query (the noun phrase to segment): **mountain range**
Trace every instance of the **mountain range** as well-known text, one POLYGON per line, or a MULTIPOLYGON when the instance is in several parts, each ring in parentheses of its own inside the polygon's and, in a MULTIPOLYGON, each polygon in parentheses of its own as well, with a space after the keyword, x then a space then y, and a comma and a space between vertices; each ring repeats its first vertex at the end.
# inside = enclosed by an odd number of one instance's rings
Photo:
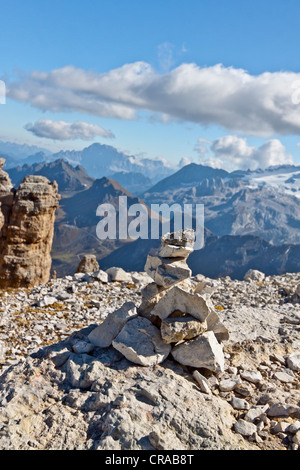
MULTIPOLYGON (((193 275, 202 274, 212 279, 220 277, 230 276, 233 279, 242 280, 244 276, 249 269, 256 269, 268 275, 280 274, 290 272, 299 272, 300 260, 300 245, 272 245, 259 237, 250 235, 238 236, 232 236, 226 235, 219 238, 210 232, 207 232, 205 238, 205 245, 201 250, 195 251, 190 255, 187 261, 193 275)), ((101 268, 106 269, 112 266, 119 266, 128 271, 134 270, 139 271, 143 270, 150 249, 159 247, 159 242, 155 240, 137 240, 129 244, 125 245, 113 251, 101 260, 101 268)))
POLYGON ((95 143, 81 150, 60 151, 55 153, 51 153, 44 149, 38 147, 22 146, 5 142, 0 142, 0 155, 7 160, 4 169, 7 170, 19 166, 30 165, 38 163, 49 163, 58 160, 63 160, 75 167, 79 165, 84 167, 89 176, 95 178, 118 176, 122 181, 130 184, 133 177, 131 173, 136 174, 135 178, 135 182, 131 184, 132 189, 142 192, 145 188, 149 188, 161 179, 170 175, 178 168, 169 164, 165 161, 161 159, 153 159, 128 155, 112 146, 95 143), (143 179, 139 185, 137 182, 140 174, 143 179), (126 180, 127 173, 128 175, 127 182, 126 180))
POLYGON ((19 164, 5 169, 17 186, 26 174, 40 174, 57 181, 62 198, 57 213, 53 246, 53 266, 59 275, 69 274, 75 271, 81 256, 86 253, 95 253, 102 269, 112 266, 119 266, 131 271, 143 269, 149 249, 157 247, 157 240, 99 240, 96 235, 96 226, 100 219, 95 214, 98 205, 104 202, 112 203, 117 209, 118 196, 126 195, 129 206, 141 201, 149 208, 154 204, 204 204, 205 216, 205 247, 195 251, 188 261, 194 274, 202 273, 212 277, 228 275, 240 279, 249 268, 259 269, 268 274, 299 271, 300 251, 300 211, 299 207, 300 187, 300 166, 284 165, 253 171, 236 171, 230 172, 202 165, 190 164, 178 170, 159 160, 155 161, 128 156, 109 146, 94 144, 80 151, 60 152, 52 155, 40 149, 35 153, 21 158, 15 156, 11 158, 19 164))
POLYGON ((300 207, 299 203, 300 191, 300 166, 289 166, 271 167, 263 171, 237 171, 231 173, 196 164, 191 164, 159 182, 140 196, 148 204, 160 204, 164 202, 170 205, 175 203, 182 204, 204 204, 205 216, 205 227, 217 235, 244 235, 249 234, 260 237, 272 244, 300 243, 300 207))

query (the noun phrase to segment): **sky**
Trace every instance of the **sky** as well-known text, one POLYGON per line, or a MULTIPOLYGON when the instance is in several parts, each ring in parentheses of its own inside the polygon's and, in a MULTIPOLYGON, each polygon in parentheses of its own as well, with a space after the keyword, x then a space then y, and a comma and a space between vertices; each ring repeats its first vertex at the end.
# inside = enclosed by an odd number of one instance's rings
POLYGON ((300 164, 300 41, 299 28, 300 0, 150 0, 71 0, 0 0, 1 29, 0 38, 0 140, 40 146, 55 151, 62 149, 81 149, 95 142, 111 145, 128 154, 164 159, 172 165, 182 165, 192 161, 230 169, 250 169, 288 163, 300 164))

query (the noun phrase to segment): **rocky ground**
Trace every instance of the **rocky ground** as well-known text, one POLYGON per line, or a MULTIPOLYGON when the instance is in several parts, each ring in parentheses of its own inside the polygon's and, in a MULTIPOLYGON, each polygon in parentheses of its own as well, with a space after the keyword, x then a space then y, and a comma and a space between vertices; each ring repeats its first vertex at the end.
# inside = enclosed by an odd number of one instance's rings
POLYGON ((219 373, 179 365, 170 357, 161 364, 148 367, 134 365, 113 348, 98 348, 86 349, 88 334, 111 313, 127 302, 141 303, 141 288, 150 281, 145 273, 135 273, 122 279, 108 282, 103 273, 92 275, 79 273, 30 289, 21 288, 0 290, 0 449, 184 449, 257 449, 300 450, 300 305, 296 287, 300 284, 300 273, 238 281, 227 278, 212 280, 197 276, 191 280, 196 284, 204 281, 204 290, 210 295, 215 309, 229 332, 229 340, 224 342, 225 370, 219 373))

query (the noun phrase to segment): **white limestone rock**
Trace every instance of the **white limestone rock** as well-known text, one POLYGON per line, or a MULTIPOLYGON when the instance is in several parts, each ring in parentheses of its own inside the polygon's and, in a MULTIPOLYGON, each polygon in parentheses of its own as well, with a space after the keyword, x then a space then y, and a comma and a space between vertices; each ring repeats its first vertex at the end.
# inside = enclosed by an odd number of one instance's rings
POLYGON ((167 258, 182 258, 186 259, 193 251, 193 248, 188 248, 180 246, 170 245, 163 245, 159 250, 158 254, 160 257, 167 258))
POLYGON ((158 253, 160 257, 169 258, 178 258, 180 257, 185 259, 193 252, 195 239, 195 235, 193 229, 187 229, 172 233, 167 233, 161 237, 161 246, 158 253))
POLYGON ((172 355, 176 361, 183 365, 199 368, 204 368, 217 373, 224 372, 225 360, 222 347, 218 342, 213 332, 209 331, 195 339, 175 346, 172 351, 172 355))
POLYGON ((142 300, 145 301, 149 301, 153 299, 156 303, 159 300, 165 291, 164 287, 158 286, 155 282, 151 282, 145 286, 141 289, 142 300))
POLYGON ((265 278, 265 274, 257 270, 251 269, 249 269, 245 275, 244 277, 244 281, 262 282, 265 278))
POLYGON ((207 325, 206 321, 202 322, 198 321, 193 317, 188 315, 186 316, 168 318, 162 321, 161 327, 160 327, 162 339, 168 344, 172 343, 176 343, 180 341, 185 340, 192 339, 202 334, 207 330, 207 325))
POLYGON ((78 354, 88 354, 92 352, 94 348, 94 345, 89 342, 82 340, 78 341, 72 346, 73 351, 78 354))
POLYGON ((166 288, 170 287, 188 278, 190 278, 192 273, 185 260, 178 258, 163 258, 156 255, 148 255, 145 266, 145 270, 148 275, 153 279, 155 283, 166 288))
POLYGON ((257 429, 255 425, 255 424, 249 422, 242 419, 239 419, 234 425, 234 429, 237 433, 243 435, 241 436, 247 437, 251 436, 256 433, 257 429))
POLYGON ((178 310, 192 316, 201 322, 207 321, 207 330, 214 331, 219 341, 227 340, 229 336, 228 331, 222 323, 214 309, 212 302, 206 295, 194 294, 183 289, 180 287, 176 286, 167 291, 165 295, 158 301, 151 312, 151 315, 156 316, 163 320, 169 317, 174 311, 178 310))
POLYGON ((226 392, 233 391, 241 382, 240 378, 238 377, 232 377, 234 378, 229 378, 221 380, 219 384, 219 387, 220 391, 226 392))
POLYGON ((102 270, 99 270, 91 274, 91 276, 92 278, 97 280, 103 283, 107 283, 109 282, 109 278, 108 273, 102 270))
POLYGON ((136 317, 137 317, 137 310, 135 304, 132 302, 125 302, 121 308, 115 311, 110 313, 103 322, 90 333, 88 337, 90 342, 94 345, 101 348, 105 348, 109 347, 112 343, 113 339, 118 335, 126 323, 136 317))
MULTIPOLYGON (((143 316, 149 314, 161 298, 164 297, 167 292, 174 287, 167 288, 157 285, 154 281, 145 286, 141 289, 142 301, 138 309, 139 313, 143 316)), ((194 291, 194 287, 193 283, 190 279, 186 279, 175 285, 188 292, 193 293, 194 291)))
POLYGON ((245 370, 240 372, 240 374, 242 378, 252 383, 256 384, 260 383, 263 379, 263 378, 260 372, 255 370, 245 370))
POLYGON ((189 229, 185 228, 187 229, 180 230, 176 232, 168 233, 164 234, 161 238, 161 244, 164 245, 168 245, 181 246, 186 247, 193 248, 194 243, 195 239, 195 233, 193 229, 189 229))
POLYGON ((157 316, 163 320, 169 317, 174 311, 178 310, 184 313, 191 315, 202 322, 206 320, 208 316, 213 310, 213 306, 210 300, 198 294, 194 295, 176 286, 171 289, 161 298, 153 309, 152 314, 157 316))
POLYGON ((0 361, 4 361, 7 349, 5 343, 2 341, 0 341, 0 361))
POLYGON ((286 358, 288 368, 294 371, 300 371, 300 352, 296 352, 296 353, 291 354, 286 358))
POLYGON ((272 404, 267 412, 268 417, 273 418, 284 417, 288 417, 290 414, 291 408, 289 404, 281 402, 276 402, 272 404))
MULTIPOLYGON (((123 360, 123 368, 120 364, 121 355, 111 347, 109 350, 95 350, 94 356, 80 355, 71 353, 68 361, 58 369, 47 357, 34 359, 29 356, 23 361, 9 369, 2 378, 0 393, 1 408, 0 413, 1 432, 0 439, 0 450, 32 450, 33 446, 38 450, 122 450, 122 453, 143 450, 149 451, 149 441, 160 451, 169 451, 182 449, 186 452, 194 449, 217 450, 239 450, 254 449, 254 444, 245 440, 232 431, 234 420, 230 404, 213 394, 209 395, 200 392, 193 379, 187 380, 185 368, 175 363, 171 368, 164 364, 146 368, 140 367, 123 360)), ((48 349, 48 353, 61 352, 58 345, 53 345, 48 349)))
POLYGON ((258 419, 261 419, 266 416, 266 412, 268 411, 269 407, 269 405, 267 404, 265 405, 257 405, 250 408, 247 412, 244 417, 244 420, 249 422, 253 422, 258 419))
POLYGON ((234 396, 233 398, 232 396, 231 402, 230 402, 233 408, 237 410, 248 410, 250 406, 248 402, 244 399, 240 398, 234 396))
POLYGON ((118 282, 132 282, 132 277, 130 273, 124 271, 122 268, 118 267, 112 267, 108 269, 107 268, 106 272, 108 275, 110 280, 113 281, 118 282))
POLYGON ((292 439, 293 443, 294 443, 298 446, 300 446, 300 431, 298 431, 293 437, 292 439))
POLYGON ((49 295, 45 295, 42 299, 38 301, 38 307, 46 307, 52 305, 57 302, 57 298, 53 296, 49 295))
POLYGON ((294 376, 289 373, 288 373, 281 371, 277 371, 273 376, 273 377, 281 382, 286 383, 294 383, 296 380, 295 376, 294 376))
POLYGON ((148 319, 141 317, 137 317, 126 324, 116 338, 112 342, 113 347, 124 355, 131 362, 144 366, 152 366, 163 362, 168 356, 171 350, 171 346, 162 340, 159 329, 152 324, 148 319))
POLYGON ((152 279, 146 272, 132 272, 131 274, 132 282, 138 286, 146 286, 151 283, 152 283, 153 280, 152 279))
POLYGON ((212 393, 211 390, 210 385, 208 381, 203 375, 199 373, 200 372, 196 370, 193 372, 193 376, 196 381, 198 384, 201 391, 209 395, 212 393))

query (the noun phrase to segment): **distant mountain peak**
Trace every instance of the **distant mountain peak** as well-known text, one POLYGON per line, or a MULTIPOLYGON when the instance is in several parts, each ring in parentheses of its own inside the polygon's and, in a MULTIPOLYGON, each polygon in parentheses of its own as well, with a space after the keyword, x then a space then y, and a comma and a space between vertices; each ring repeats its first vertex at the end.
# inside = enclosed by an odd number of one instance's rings
POLYGON ((51 181, 55 180, 58 184, 60 194, 61 193, 73 191, 79 191, 85 189, 91 185, 94 179, 88 176, 84 168, 80 167, 75 168, 66 161, 62 159, 59 159, 54 161, 29 164, 19 165, 15 168, 11 168, 6 170, 10 176, 12 182, 15 186, 19 184, 26 175, 41 175, 46 177, 51 181))
POLYGON ((169 189, 169 190, 181 187, 182 186, 192 186, 198 184, 202 181, 207 178, 225 178, 230 174, 225 170, 212 168, 212 167, 194 163, 190 163, 171 175, 167 177, 160 181, 149 190, 150 193, 169 189))

